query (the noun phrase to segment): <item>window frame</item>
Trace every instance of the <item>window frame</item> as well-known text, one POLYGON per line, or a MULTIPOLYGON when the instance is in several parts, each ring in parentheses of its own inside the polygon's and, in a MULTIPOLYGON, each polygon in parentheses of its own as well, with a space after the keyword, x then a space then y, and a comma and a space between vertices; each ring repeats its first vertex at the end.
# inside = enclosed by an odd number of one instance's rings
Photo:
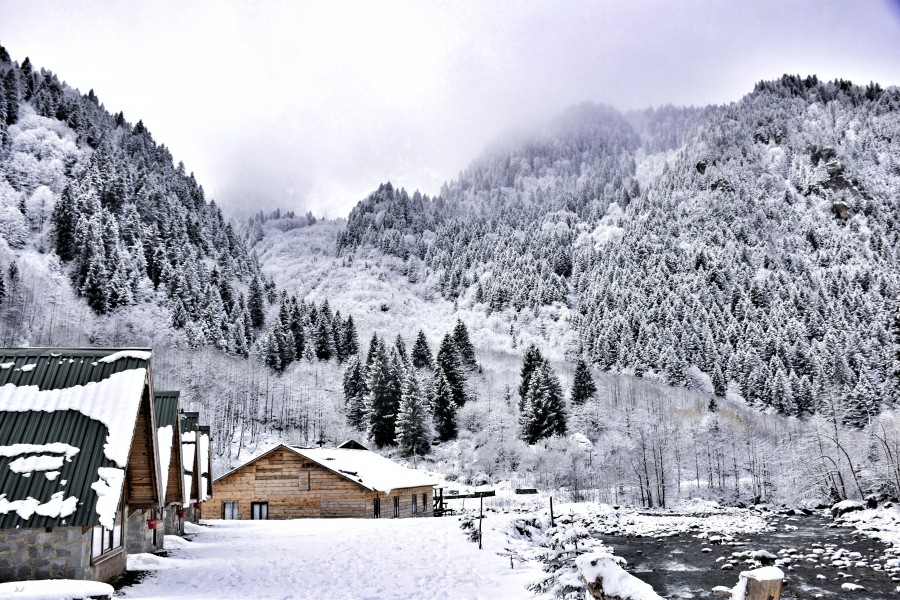
POLYGON ((393 497, 393 518, 400 518, 400 495, 398 494, 393 497))
POLYGON ((418 514, 418 498, 417 496, 415 493, 411 494, 412 502, 412 513, 414 514, 418 514))
POLYGON ((123 531, 123 521, 121 512, 117 512, 112 529, 108 529, 101 525, 96 525, 91 528, 91 564, 103 561, 109 556, 114 554, 122 549, 124 540, 123 531), (100 549, 97 553, 98 539, 98 535, 100 549))
POLYGON ((251 502, 251 520, 268 520, 268 501, 258 501, 256 502, 251 502), (257 518, 257 511, 261 516, 264 510, 266 516, 257 518))
POLYGON ((239 501, 235 500, 231 501, 222 501, 222 520, 239 520, 239 514, 238 512, 239 508, 239 501), (229 505, 233 508, 232 517, 228 518, 228 509, 229 505))
POLYGON ((377 519, 381 518, 381 498, 377 497, 373 499, 373 518, 377 519))

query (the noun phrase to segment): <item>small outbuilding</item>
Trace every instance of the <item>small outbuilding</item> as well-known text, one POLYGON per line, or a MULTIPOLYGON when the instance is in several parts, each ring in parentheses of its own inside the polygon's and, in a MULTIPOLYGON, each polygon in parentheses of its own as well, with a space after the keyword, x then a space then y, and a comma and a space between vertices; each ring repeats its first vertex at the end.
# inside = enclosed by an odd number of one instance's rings
POLYGON ((154 522, 163 504, 163 496, 149 349, 0 349, 0 581, 58 578, 107 581, 124 572, 127 552, 152 552, 154 522))
POLYGON ((432 515, 433 478, 420 471, 402 466, 369 450, 349 447, 333 448, 308 448, 280 445, 215 480, 216 497, 213 503, 222 519, 277 519, 330 517, 377 518, 423 517, 432 515))

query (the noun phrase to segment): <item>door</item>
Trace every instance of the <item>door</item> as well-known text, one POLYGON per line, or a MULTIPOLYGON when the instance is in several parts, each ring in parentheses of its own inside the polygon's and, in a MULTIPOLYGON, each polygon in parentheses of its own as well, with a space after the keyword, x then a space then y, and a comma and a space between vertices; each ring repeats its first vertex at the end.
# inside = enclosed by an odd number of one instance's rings
POLYGON ((268 502, 251 502, 251 518, 254 520, 268 520, 268 502))
POLYGON ((223 503, 223 519, 230 520, 234 520, 238 519, 238 501, 227 501, 223 503))
POLYGON ((399 494, 393 498, 393 518, 399 518, 400 514, 400 500, 399 494))
POLYGON ((373 501, 373 508, 374 518, 380 518, 381 514, 380 513, 380 498, 374 498, 373 501))

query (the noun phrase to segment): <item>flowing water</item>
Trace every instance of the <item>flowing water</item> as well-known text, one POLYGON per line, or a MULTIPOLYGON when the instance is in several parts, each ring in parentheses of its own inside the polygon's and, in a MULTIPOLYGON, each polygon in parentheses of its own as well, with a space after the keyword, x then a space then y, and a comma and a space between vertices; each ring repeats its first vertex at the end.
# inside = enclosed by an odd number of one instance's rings
POLYGON ((773 516, 769 521, 776 531, 734 536, 733 540, 723 543, 712 543, 688 533, 662 538, 647 537, 599 536, 619 556, 628 561, 627 570, 652 586, 662 596, 668 599, 695 598, 715 598, 710 590, 719 585, 733 587, 738 581, 740 571, 755 568, 745 557, 734 557, 733 553, 764 550, 782 559, 789 558, 791 563, 778 565, 786 573, 781 599, 787 600, 819 598, 866 599, 899 598, 900 573, 884 571, 886 558, 896 558, 884 544, 857 534, 851 529, 830 527, 830 520, 816 516, 773 516), (842 583, 853 583, 864 587, 865 591, 848 591, 841 588, 842 583), (845 550, 838 559, 841 564, 833 565, 833 555, 841 549, 845 550), (722 570, 722 566, 730 562, 733 570, 722 570))

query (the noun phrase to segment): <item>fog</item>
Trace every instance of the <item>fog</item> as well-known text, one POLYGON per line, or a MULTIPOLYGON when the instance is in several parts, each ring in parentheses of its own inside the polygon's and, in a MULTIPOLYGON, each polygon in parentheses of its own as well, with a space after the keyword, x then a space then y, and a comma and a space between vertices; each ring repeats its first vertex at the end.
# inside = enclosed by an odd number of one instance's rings
POLYGON ((235 213, 280 207, 332 217, 345 216, 353 205, 383 181, 433 194, 500 135, 551 116, 570 105, 585 101, 604 102, 625 110, 665 104, 694 105, 734 101, 751 91, 755 82, 789 73, 900 85, 900 3, 885 1, 756 1, 748 3, 684 0, 613 1, 356 2, 114 2, 0 0, 0 41, 19 62, 27 56, 83 92, 93 88, 109 111, 122 111, 132 124, 142 119, 158 142, 166 144, 220 204, 235 213))

